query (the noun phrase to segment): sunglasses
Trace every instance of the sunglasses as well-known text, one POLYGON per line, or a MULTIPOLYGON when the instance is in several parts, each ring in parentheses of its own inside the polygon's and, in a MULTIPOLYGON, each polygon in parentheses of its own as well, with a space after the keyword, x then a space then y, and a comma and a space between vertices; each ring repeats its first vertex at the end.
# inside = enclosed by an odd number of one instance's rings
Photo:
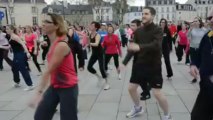
POLYGON ((207 17, 207 20, 211 20, 213 16, 209 16, 211 17, 207 17))
POLYGON ((43 23, 53 24, 54 22, 47 20, 43 20, 43 23))

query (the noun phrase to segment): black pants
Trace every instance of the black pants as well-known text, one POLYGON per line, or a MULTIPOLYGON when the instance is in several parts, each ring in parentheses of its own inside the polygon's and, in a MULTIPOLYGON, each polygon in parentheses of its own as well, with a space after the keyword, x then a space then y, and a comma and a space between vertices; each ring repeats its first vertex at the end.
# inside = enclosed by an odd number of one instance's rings
MULTIPOLYGON (((198 55, 198 49, 190 47, 190 59, 197 59, 198 55)), ((195 63, 196 66, 198 66, 198 63, 195 63)))
POLYGON ((43 61, 46 60, 46 56, 49 50, 49 48, 47 47, 42 47, 43 50, 42 55, 42 59, 43 61))
POLYGON ((200 90, 200 92, 199 93, 196 101, 191 114, 191 120, 213 120, 213 92, 212 94, 213 88, 213 84, 208 77, 202 77, 202 76, 201 74, 200 90))
POLYGON ((3 60, 4 58, 6 62, 11 66, 12 66, 12 61, 8 56, 8 54, 9 50, 1 49, 0 50, 0 69, 3 69, 3 60))
POLYGON ((76 84, 76 86, 69 88, 63 88, 57 89, 50 86, 45 93, 42 100, 37 108, 37 109, 34 116, 34 120, 52 120, 54 114, 57 106, 60 102, 60 120, 78 120, 77 113, 78 95, 78 87, 76 84))
POLYGON ((107 77, 106 74, 104 67, 104 61, 105 63, 104 58, 104 57, 103 53, 97 53, 99 54, 95 53, 92 53, 92 54, 89 61, 88 66, 87 68, 90 73, 95 74, 97 73, 95 69, 94 70, 93 66, 98 60, 99 66, 99 68, 103 78, 106 78, 107 77))
POLYGON ((33 84, 28 70, 27 67, 27 57, 25 53, 23 52, 14 52, 14 56, 12 66, 13 78, 15 83, 20 83, 20 77, 19 72, 21 73, 24 79, 26 84, 29 86, 31 86, 33 84))
POLYGON ((167 74, 168 77, 173 76, 173 73, 170 61, 170 53, 169 49, 165 51, 163 51, 163 53, 164 61, 166 66, 167 74))
MULTIPOLYGON (((180 45, 180 43, 176 49, 176 53, 178 60, 178 61, 182 61, 182 58, 184 54, 184 50, 186 50, 186 45, 180 45)), ((190 52, 186 53, 186 59, 185 63, 190 63, 189 57, 189 53, 190 52)))
POLYGON ((127 46, 128 40, 126 37, 126 35, 121 35, 122 41, 122 45, 123 47, 127 46))
POLYGON ((113 57, 114 59, 114 64, 117 70, 119 67, 119 55, 117 54, 105 54, 105 70, 108 70, 108 63, 109 63, 111 58, 113 57))
MULTIPOLYGON (((30 53, 32 57, 34 63, 39 72, 41 72, 41 69, 39 64, 37 60, 37 55, 34 54, 34 47, 33 49, 30 53)), ((28 66, 29 68, 29 63, 28 66)))

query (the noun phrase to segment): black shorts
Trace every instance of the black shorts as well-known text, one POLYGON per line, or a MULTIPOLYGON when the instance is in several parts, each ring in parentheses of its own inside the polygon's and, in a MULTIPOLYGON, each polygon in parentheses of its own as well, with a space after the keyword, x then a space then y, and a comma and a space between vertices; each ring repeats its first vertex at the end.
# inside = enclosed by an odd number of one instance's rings
POLYGON ((159 88, 161 89, 163 84, 163 80, 162 75, 161 65, 153 66, 154 67, 147 65, 137 64, 133 64, 131 77, 130 79, 130 83, 138 84, 139 85, 147 83, 145 82, 149 83, 150 87, 153 88, 159 88))

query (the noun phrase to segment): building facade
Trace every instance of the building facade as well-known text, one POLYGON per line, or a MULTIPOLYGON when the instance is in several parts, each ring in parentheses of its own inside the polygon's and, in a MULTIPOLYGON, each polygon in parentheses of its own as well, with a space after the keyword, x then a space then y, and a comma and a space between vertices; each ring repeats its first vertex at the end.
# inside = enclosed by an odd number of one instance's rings
POLYGON ((132 20, 137 19, 142 20, 142 5, 141 7, 135 6, 130 6, 132 7, 129 6, 127 12, 124 14, 123 19, 123 24, 130 24, 132 20))
POLYGON ((5 15, 6 16, 3 20, 2 24, 4 25, 8 24, 12 24, 17 26, 34 25, 41 25, 42 23, 41 19, 42 17, 41 13, 43 8, 46 6, 46 2, 45 4, 44 0, 1 0, 1 6, 3 6, 4 7, 6 12, 5 15))
POLYGON ((163 18, 167 19, 169 21, 174 21, 175 23, 176 19, 176 5, 175 0, 146 0, 146 6, 150 6, 154 8, 155 8, 156 11, 156 13, 157 11, 156 16, 154 20, 155 23, 159 23, 160 19, 163 18))
POLYGON ((192 22, 193 21, 196 16, 197 18, 197 13, 195 8, 190 4, 177 4, 176 7, 176 20, 179 21, 185 21, 192 22))
POLYGON ((93 7, 93 16, 95 21, 105 22, 109 22, 113 21, 113 9, 112 5, 108 2, 102 2, 101 4, 93 7))
POLYGON ((59 14, 63 16, 65 20, 68 20, 72 25, 77 24, 85 26, 89 25, 94 19, 93 17, 93 13, 92 6, 88 5, 72 5, 68 4, 67 7, 62 6, 64 5, 58 4, 52 4, 50 5, 49 5, 43 9, 42 14, 51 13, 55 13, 59 14))

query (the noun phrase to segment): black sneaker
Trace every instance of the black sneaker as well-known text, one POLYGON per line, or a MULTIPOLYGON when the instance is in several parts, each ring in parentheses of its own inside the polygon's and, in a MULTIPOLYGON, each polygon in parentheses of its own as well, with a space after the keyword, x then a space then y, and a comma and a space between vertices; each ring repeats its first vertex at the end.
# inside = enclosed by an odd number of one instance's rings
POLYGON ((192 84, 197 82, 197 79, 195 77, 191 82, 192 84))
POLYGON ((150 93, 146 94, 147 93, 141 93, 141 97, 140 100, 146 100, 151 98, 151 97, 150 93))

